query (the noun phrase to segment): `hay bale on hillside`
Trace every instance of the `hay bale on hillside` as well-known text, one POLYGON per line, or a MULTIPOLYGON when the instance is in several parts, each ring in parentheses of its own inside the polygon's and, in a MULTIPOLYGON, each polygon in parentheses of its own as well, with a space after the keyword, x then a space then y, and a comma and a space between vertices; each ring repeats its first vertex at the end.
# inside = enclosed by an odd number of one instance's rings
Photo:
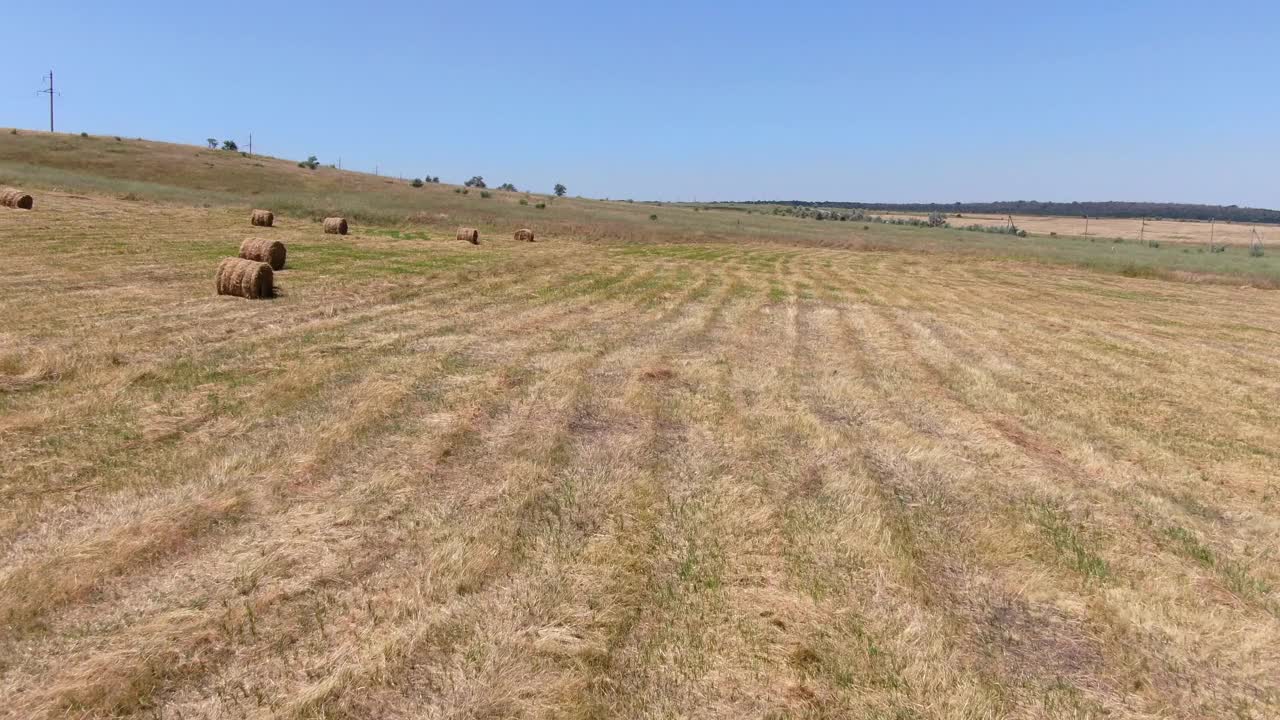
POLYGON ((515 241, 528 242, 535 242, 535 234, 531 229, 525 228, 515 230, 514 237, 515 241))
POLYGON ((8 188, 0 191, 0 205, 11 208, 29 210, 33 209, 33 196, 16 189, 8 188))
POLYGON ((333 234, 346 235, 348 231, 348 224, 345 218, 337 217, 324 218, 324 232, 327 234, 333 234))
POLYGON ((467 228, 463 227, 458 229, 457 234, 457 239, 476 245, 480 243, 478 230, 474 228, 467 228))
POLYGON ((239 250, 239 257, 244 259, 268 263, 274 272, 284 269, 286 259, 286 246, 278 240, 251 238, 243 241, 239 250))
POLYGON ((254 209, 251 215, 251 223, 254 226, 269 227, 273 226, 274 216, 270 210, 254 209))
POLYGON ((252 299, 269 298, 274 296, 273 272, 269 264, 252 260, 231 257, 223 259, 218 267, 215 283, 218 295, 232 295, 252 299))

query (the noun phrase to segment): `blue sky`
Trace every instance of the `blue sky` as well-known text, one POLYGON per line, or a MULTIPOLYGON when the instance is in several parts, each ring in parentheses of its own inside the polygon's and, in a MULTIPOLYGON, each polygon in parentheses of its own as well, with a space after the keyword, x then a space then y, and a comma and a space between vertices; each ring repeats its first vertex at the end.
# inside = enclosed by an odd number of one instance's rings
POLYGON ((316 154, 323 162, 407 177, 431 174, 456 183, 472 175, 542 191, 561 181, 576 195, 642 199, 797 199, 883 201, 1054 200, 1163 200, 1280 207, 1280 2, 1131 2, 701 3, 369 3, 46 3, 27 4, 21 24, 0 28, 0 125, 47 128, 47 107, 34 92, 52 66, 60 88, 58 129, 200 143, 207 137, 248 139, 264 153, 293 158, 316 154))

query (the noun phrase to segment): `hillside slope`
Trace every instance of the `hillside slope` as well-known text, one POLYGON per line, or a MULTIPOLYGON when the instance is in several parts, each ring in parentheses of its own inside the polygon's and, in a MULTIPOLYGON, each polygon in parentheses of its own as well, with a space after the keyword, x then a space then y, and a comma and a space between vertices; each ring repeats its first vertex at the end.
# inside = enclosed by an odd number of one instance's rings
POLYGON ((339 214, 357 223, 404 230, 450 233, 458 226, 478 227, 487 235, 508 235, 518 227, 531 227, 543 235, 595 242, 723 242, 741 246, 766 242, 808 247, 895 250, 1064 264, 1136 276, 1280 287, 1280 251, 1250 258, 1247 247, 1232 247, 1225 253, 1208 253, 1202 248, 1169 248, 1089 237, 1040 237, 1027 239, 947 228, 934 229, 873 223, 833 222, 778 216, 745 206, 700 206, 563 198, 522 192, 482 191, 439 183, 416 188, 401 180, 323 167, 308 171, 292 161, 184 145, 112 137, 53 134, 23 130, 16 135, 0 130, 0 183, 193 206, 266 207, 282 215, 313 220, 339 214))

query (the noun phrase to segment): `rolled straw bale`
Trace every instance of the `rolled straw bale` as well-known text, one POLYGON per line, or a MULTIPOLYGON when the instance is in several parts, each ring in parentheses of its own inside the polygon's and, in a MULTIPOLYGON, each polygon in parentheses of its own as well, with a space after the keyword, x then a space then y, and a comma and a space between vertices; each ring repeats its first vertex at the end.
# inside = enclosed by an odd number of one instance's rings
POLYGON ((216 286, 218 295, 232 295, 252 299, 269 298, 274 296, 273 279, 273 272, 269 264, 252 260, 228 257, 222 260, 218 267, 216 278, 216 286))
POLYGON ((16 209, 22 209, 29 210, 33 208, 33 200, 32 196, 16 189, 8 188, 0 191, 0 205, 16 209))
POLYGON ((525 228, 515 230, 514 237, 515 241, 530 242, 535 242, 535 234, 531 229, 525 228))
POLYGON ((477 245, 480 243, 478 230, 474 228, 467 228, 463 227, 458 229, 457 234, 457 239, 477 245))
POLYGON ((274 272, 284 269, 286 259, 286 246, 278 240, 252 238, 242 241, 239 252, 239 257, 244 259, 268 263, 274 272))
POLYGON ((274 215, 270 210, 256 209, 251 213, 251 224, 255 226, 271 227, 273 225, 274 215))
POLYGON ((333 234, 346 235, 348 231, 348 224, 345 218, 337 217, 324 218, 324 232, 327 234, 333 234))

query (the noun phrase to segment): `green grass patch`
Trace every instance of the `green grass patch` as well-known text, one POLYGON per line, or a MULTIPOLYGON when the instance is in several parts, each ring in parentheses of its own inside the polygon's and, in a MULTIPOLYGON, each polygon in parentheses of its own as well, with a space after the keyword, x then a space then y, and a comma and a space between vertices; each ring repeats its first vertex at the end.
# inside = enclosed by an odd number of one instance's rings
POLYGON ((431 236, 427 233, 423 231, 407 231, 396 229, 369 228, 361 230, 361 234, 366 235, 385 237, 398 240, 430 240, 431 236))
POLYGON ((1109 578, 1110 570, 1108 563, 1091 548, 1082 524, 1075 523, 1068 512, 1058 508, 1047 502, 1038 502, 1033 505, 1031 513, 1038 528, 1067 566, 1090 579, 1103 580, 1109 578))

